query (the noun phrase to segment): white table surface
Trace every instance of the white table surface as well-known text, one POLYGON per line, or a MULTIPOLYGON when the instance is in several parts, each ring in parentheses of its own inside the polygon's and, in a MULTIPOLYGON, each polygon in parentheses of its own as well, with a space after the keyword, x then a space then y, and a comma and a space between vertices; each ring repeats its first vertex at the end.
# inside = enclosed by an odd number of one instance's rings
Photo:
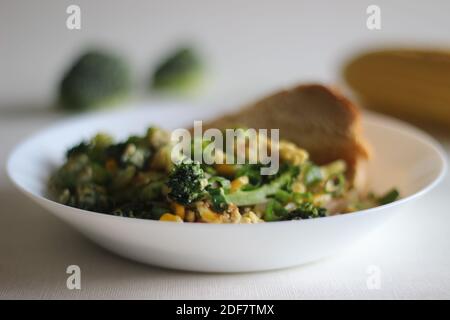
MULTIPOLYGON (((84 19, 80 33, 70 32, 64 28, 65 10, 70 1, 1 1, 0 9, 0 298, 64 298, 237 299, 402 298, 450 298, 450 176, 436 189, 399 214, 341 255, 300 267, 272 272, 237 274, 200 274, 158 269, 122 259, 99 248, 17 192, 7 179, 4 168, 7 156, 12 147, 28 135, 66 116, 47 109, 54 95, 54 84, 67 61, 81 45, 100 39, 119 48, 124 48, 139 76, 143 78, 153 59, 180 38, 191 37, 204 48, 210 58, 212 84, 205 95, 197 101, 220 107, 242 102, 261 93, 298 81, 310 79, 331 82, 338 79, 338 67, 345 54, 362 46, 397 41, 433 44, 449 43, 449 2, 437 1, 433 3, 406 1, 376 1, 382 7, 383 29, 376 34, 365 29, 365 9, 370 2, 357 0, 333 5, 320 0, 310 4, 302 1, 270 2, 259 1, 233 2, 191 1, 180 6, 181 1, 138 1, 133 5, 112 1, 79 1, 84 19), (66 267, 73 264, 81 266, 81 290, 68 290, 66 286, 66 267), (380 289, 369 289, 367 283, 369 266, 376 266, 381 272, 380 289)), ((440 133, 437 137, 450 153, 450 137, 440 133)))

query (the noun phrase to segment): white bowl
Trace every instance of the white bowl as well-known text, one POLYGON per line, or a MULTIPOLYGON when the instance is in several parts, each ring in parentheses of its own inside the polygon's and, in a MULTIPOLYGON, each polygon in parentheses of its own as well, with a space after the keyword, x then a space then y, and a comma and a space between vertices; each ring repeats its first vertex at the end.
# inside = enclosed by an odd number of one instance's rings
POLYGON ((294 266, 320 259, 335 253, 353 243, 391 216, 408 202, 418 200, 420 196, 431 190, 444 176, 446 169, 445 157, 439 145, 425 133, 405 123, 375 114, 364 114, 363 125, 367 137, 374 149, 374 156, 369 165, 369 177, 371 188, 377 192, 383 192, 393 187, 400 189, 402 198, 394 203, 350 214, 309 220, 277 222, 248 225, 186 223, 182 224, 120 217, 86 211, 57 203, 46 198, 46 187, 49 174, 62 162, 65 150, 70 146, 100 131, 110 132, 120 139, 132 133, 143 133, 148 125, 153 124, 168 128, 174 128, 190 124, 192 120, 211 117, 214 112, 183 106, 161 105, 118 112, 92 114, 70 119, 40 132, 19 145, 11 154, 7 166, 8 174, 19 190, 101 246, 122 256, 145 263, 169 268, 210 272, 237 272, 266 270, 294 266))

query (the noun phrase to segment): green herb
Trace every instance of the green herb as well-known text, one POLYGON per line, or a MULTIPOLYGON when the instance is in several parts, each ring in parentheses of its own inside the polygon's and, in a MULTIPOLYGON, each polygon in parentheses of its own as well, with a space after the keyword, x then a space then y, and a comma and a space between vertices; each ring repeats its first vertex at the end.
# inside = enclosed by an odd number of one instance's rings
POLYGON ((395 201, 399 198, 399 193, 397 189, 393 189, 391 190, 382 196, 378 198, 378 203, 379 205, 383 205, 388 204, 395 201))

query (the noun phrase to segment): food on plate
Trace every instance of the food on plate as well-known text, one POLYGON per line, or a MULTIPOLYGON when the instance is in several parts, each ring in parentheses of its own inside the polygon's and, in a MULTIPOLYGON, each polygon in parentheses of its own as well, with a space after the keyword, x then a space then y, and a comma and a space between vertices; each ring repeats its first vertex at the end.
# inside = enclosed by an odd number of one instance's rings
MULTIPOLYGON (((193 156, 181 155, 174 163, 172 155, 174 144, 169 132, 157 127, 150 127, 143 136, 131 136, 123 141, 117 142, 107 134, 99 133, 89 141, 82 142, 67 151, 65 163, 52 175, 49 184, 50 193, 60 203, 79 208, 118 216, 176 222, 239 223, 256 223, 268 221, 302 220, 355 211, 389 203, 400 197, 398 191, 394 189, 379 197, 367 191, 360 173, 365 168, 360 164, 368 160, 370 154, 368 146, 361 134, 358 110, 347 100, 335 92, 320 85, 305 85, 273 95, 245 108, 238 112, 206 123, 206 127, 224 130, 238 125, 245 134, 251 128, 280 128, 280 140, 275 142, 262 136, 257 137, 270 150, 279 150, 279 170, 273 175, 263 175, 261 169, 268 165, 261 162, 237 164, 229 164, 218 161, 208 164, 195 161, 193 156)), ((223 160, 239 152, 237 148, 231 151, 218 149, 214 156, 223 160)), ((196 137, 191 143, 205 149, 213 142, 209 139, 196 137)), ((251 154, 252 144, 247 144, 244 151, 245 156, 251 154)))
POLYGON ((368 52, 352 59, 344 68, 343 72, 345 80, 354 91, 363 104, 369 108, 420 122, 426 121, 446 125, 450 125, 450 93, 448 89, 450 82, 450 52, 434 50, 392 49, 368 52))
POLYGON ((192 92, 197 89, 201 82, 203 74, 203 65, 200 57, 194 49, 187 47, 179 49, 172 54, 158 65, 152 76, 151 85, 154 90, 175 93, 187 93, 192 92))
POLYGON ((107 52, 97 51, 89 51, 79 57, 65 74, 61 82, 59 92, 59 98, 61 107, 70 110, 83 110, 90 109, 107 105, 112 105, 121 101, 130 94, 132 84, 129 67, 123 58, 107 52))

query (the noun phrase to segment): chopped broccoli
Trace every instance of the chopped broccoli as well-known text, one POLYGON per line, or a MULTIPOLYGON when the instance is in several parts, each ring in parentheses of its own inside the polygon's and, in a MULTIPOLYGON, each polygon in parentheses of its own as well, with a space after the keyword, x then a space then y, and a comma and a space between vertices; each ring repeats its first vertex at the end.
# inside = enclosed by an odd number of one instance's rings
POLYGON ((321 171, 323 178, 327 179, 328 178, 332 176, 340 174, 344 174, 347 168, 346 162, 342 160, 337 160, 325 165, 321 166, 321 171))
POLYGON ((260 172, 261 172, 262 165, 260 164, 245 164, 238 168, 238 169, 236 173, 236 177, 247 176, 251 185, 256 187, 261 185, 264 181, 264 176, 262 176, 260 172))
POLYGON ((126 142, 122 142, 108 146, 105 153, 107 157, 115 160, 120 167, 126 167, 127 165, 131 165, 135 166, 140 169, 144 168, 151 156, 151 150, 147 147, 142 145, 137 141, 129 138, 126 142), (134 141, 136 143, 128 142, 130 141, 134 141))
POLYGON ((123 188, 130 184, 136 173, 137 169, 134 165, 129 165, 124 168, 118 170, 113 180, 112 181, 110 188, 114 190, 122 189, 123 188))
POLYGON ((113 145, 113 138, 106 134, 102 133, 98 133, 97 135, 92 138, 89 142, 83 141, 77 145, 69 149, 66 153, 67 159, 78 156, 83 154, 87 156, 91 161, 98 162, 102 162, 105 160, 104 153, 106 149, 113 145))
POLYGON ((142 189, 140 193, 140 199, 147 200, 153 200, 157 198, 161 195, 162 189, 164 185, 164 181, 160 180, 159 181, 155 181, 151 182, 142 189))
POLYGON ((157 202, 134 201, 125 204, 117 208, 112 211, 112 215, 124 217, 158 220, 162 214, 171 211, 166 204, 157 202))
POLYGON ((109 146, 113 144, 114 140, 111 136, 105 133, 97 133, 91 140, 90 144, 95 148, 97 149, 104 150, 109 146))
POLYGON ((213 176, 208 179, 208 185, 206 189, 213 208, 216 212, 221 212, 228 208, 228 204, 224 193, 229 191, 231 185, 229 180, 223 177, 217 176, 213 176))
POLYGON ((299 207, 289 212, 283 217, 282 216, 282 220, 298 220, 316 218, 321 217, 325 217, 326 215, 326 209, 324 208, 318 207, 309 202, 307 202, 300 204, 299 207))
POLYGON ((282 205, 280 202, 274 199, 271 199, 268 203, 265 210, 264 215, 264 220, 267 221, 276 221, 281 220, 283 216, 285 216, 288 212, 282 205))
POLYGON ((321 170, 319 166, 313 165, 312 164, 308 166, 307 167, 304 172, 304 182, 306 186, 312 186, 319 182, 323 179, 321 170))
POLYGON ((200 59, 192 49, 188 48, 183 48, 178 50, 159 65, 154 72, 152 79, 152 87, 154 90, 165 91, 170 91, 176 93, 186 93, 191 91, 197 87, 200 82, 202 74, 202 67, 200 59))
POLYGON ((345 177, 342 173, 341 173, 329 177, 325 184, 325 192, 338 196, 343 194, 346 188, 347 184, 345 177))
POLYGON ((176 165, 169 176, 167 184, 170 190, 168 197, 173 200, 181 204, 188 205, 206 195, 205 189, 208 183, 204 172, 199 163, 191 160, 186 160, 176 165))
POLYGON ((379 205, 383 205, 396 201, 399 197, 399 192, 397 189, 393 189, 391 190, 382 196, 378 198, 378 203, 379 205))
POLYGON ((109 199, 105 188, 99 185, 92 183, 78 185, 75 189, 76 191, 74 195, 77 207, 81 209, 100 212, 109 212, 111 203, 109 199))
POLYGON ((280 189, 274 194, 274 198, 281 202, 281 203, 285 204, 292 200, 293 198, 292 194, 290 192, 280 189))
POLYGON ((66 158, 68 158, 76 156, 82 154, 86 154, 89 150, 89 145, 87 142, 83 141, 82 142, 74 146, 67 150, 66 154, 66 158))
POLYGON ((147 130, 145 138, 152 148, 156 149, 161 147, 170 143, 170 134, 166 131, 160 128, 156 127, 151 127, 147 129, 147 130))
POLYGON ((129 67, 122 58, 102 52, 96 51, 91 51, 84 54, 75 62, 64 76, 60 85, 60 100, 62 107, 72 110, 83 110, 115 103, 126 97, 130 93, 131 85, 131 80, 129 67))
POLYGON ((274 195, 283 187, 287 186, 299 172, 298 167, 292 167, 286 171, 276 178, 269 183, 265 184, 258 188, 249 191, 241 190, 225 195, 225 197, 228 203, 232 203, 238 206, 255 205, 255 204, 264 203, 268 201, 268 197, 274 195))
POLYGON ((218 212, 222 212, 228 208, 228 203, 226 198, 224 189, 222 188, 207 188, 207 191, 209 195, 213 209, 218 212))
POLYGON ((272 198, 268 203, 265 210, 264 215, 264 220, 267 221, 293 220, 298 220, 322 217, 326 217, 326 209, 324 208, 314 206, 312 203, 308 202, 300 203, 296 209, 289 211, 278 201, 272 198))
POLYGON ((150 153, 148 148, 137 147, 134 143, 128 143, 125 148, 120 160, 121 163, 134 165, 135 166, 139 168, 143 168, 147 161, 149 157, 150 153))
POLYGON ((64 165, 59 168, 51 178, 50 184, 56 189, 63 189, 67 188, 72 190, 78 185, 87 183, 91 182, 92 178, 92 168, 91 168, 88 156, 85 154, 79 154, 70 157, 64 165))
POLYGON ((229 180, 223 177, 219 176, 213 176, 208 179, 209 186, 214 187, 212 188, 221 187, 225 190, 227 190, 230 188, 231 184, 229 180))

